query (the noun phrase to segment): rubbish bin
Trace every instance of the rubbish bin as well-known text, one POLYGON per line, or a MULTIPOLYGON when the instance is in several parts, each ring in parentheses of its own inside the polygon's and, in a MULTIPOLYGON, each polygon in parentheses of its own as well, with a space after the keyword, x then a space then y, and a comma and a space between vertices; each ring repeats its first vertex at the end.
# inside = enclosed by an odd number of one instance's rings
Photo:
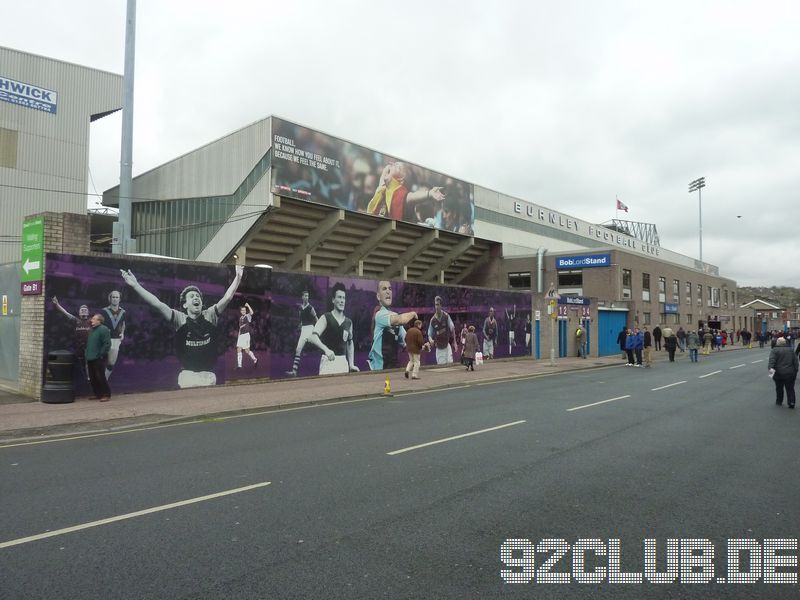
POLYGON ((56 350, 48 353, 47 372, 42 393, 42 403, 69 403, 74 402, 75 397, 73 375, 75 356, 73 352, 66 350, 56 350))

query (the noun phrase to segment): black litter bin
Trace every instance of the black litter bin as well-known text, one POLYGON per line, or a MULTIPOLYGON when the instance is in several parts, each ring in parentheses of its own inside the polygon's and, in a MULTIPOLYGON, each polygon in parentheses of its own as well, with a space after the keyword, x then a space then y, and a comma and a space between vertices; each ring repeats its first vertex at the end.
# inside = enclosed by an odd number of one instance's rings
POLYGON ((75 396, 73 375, 75 356, 73 352, 66 350, 55 350, 48 354, 46 377, 42 393, 42 403, 69 403, 74 402, 75 396))

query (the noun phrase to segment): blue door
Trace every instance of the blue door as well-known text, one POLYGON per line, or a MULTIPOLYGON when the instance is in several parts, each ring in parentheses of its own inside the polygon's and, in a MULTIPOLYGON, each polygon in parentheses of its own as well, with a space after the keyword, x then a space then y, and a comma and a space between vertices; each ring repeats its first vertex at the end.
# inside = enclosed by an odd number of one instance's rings
POLYGON ((568 321, 565 319, 558 319, 558 339, 559 343, 558 356, 561 358, 568 356, 568 321))
POLYGON ((598 329, 597 344, 599 355, 604 356, 612 355, 620 352, 619 346, 617 340, 620 330, 627 325, 627 311, 616 311, 598 310, 598 329))

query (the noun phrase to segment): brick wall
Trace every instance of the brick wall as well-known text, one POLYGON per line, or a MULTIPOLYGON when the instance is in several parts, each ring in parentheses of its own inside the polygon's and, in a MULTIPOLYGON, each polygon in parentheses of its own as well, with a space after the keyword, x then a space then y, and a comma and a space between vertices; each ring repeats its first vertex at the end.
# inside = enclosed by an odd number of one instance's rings
MULTIPOLYGON (((47 298, 41 294, 37 295, 22 296, 21 303, 19 363, 18 382, 20 393, 30 396, 36 399, 41 399, 46 357, 44 357, 44 317, 47 298)), ((90 219, 88 215, 65 213, 61 214, 47 212, 39 214, 44 217, 44 253, 60 253, 89 254, 90 219)), ((42 272, 45 277, 46 261, 42 272)))

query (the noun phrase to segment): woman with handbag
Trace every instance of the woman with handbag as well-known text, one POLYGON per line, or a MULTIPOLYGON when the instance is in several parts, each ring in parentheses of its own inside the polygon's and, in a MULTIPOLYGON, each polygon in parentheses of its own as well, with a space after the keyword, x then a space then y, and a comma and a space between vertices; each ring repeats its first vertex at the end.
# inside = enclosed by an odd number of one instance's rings
POLYGON ((473 325, 469 325, 468 332, 465 338, 465 343, 463 347, 462 357, 467 371, 474 371, 474 364, 476 352, 478 351, 479 346, 479 342, 473 325))

